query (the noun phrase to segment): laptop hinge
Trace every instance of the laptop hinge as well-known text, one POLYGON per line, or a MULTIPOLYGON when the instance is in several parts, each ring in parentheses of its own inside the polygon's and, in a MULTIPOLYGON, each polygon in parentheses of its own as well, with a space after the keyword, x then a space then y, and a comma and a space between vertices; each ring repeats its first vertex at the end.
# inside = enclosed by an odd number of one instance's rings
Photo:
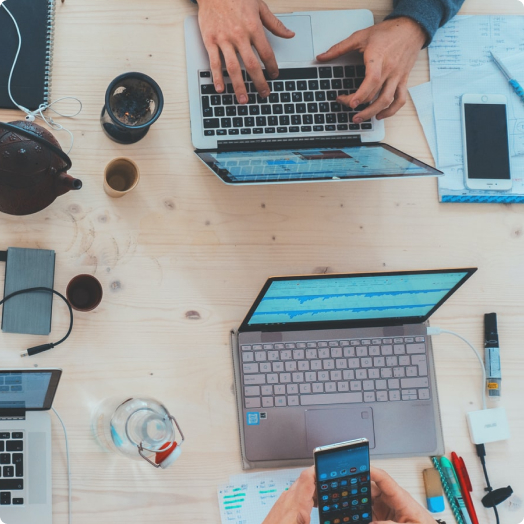
POLYGON ((26 410, 24 409, 4 409, 0 408, 0 420, 24 420, 26 417, 26 410))
POLYGON ((217 141, 218 151, 239 151, 262 150, 268 149, 271 150, 297 148, 341 147, 354 147, 362 144, 360 135, 345 135, 347 136, 325 137, 312 137, 294 138, 276 137, 273 139, 266 139, 227 140, 217 141))

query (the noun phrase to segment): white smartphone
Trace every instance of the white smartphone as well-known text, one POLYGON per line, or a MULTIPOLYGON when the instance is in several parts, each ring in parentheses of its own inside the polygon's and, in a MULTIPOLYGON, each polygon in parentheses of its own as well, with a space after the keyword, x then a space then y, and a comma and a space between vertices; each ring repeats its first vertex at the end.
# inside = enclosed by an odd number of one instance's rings
POLYGON ((512 185, 510 163, 506 97, 502 95, 470 94, 463 94, 461 101, 463 148, 465 182, 466 187, 475 190, 496 190, 505 191, 511 189, 512 185))

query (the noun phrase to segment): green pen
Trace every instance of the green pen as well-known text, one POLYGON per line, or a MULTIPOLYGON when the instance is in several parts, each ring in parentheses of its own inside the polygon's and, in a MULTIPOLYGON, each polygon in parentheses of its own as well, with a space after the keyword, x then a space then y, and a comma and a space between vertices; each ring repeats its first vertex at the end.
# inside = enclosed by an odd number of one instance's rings
POLYGON ((464 521, 468 524, 473 524, 467 510, 464 500, 463 500, 461 491, 457 476, 454 470, 452 463, 445 457, 441 457, 440 461, 442 469, 450 487, 454 498, 461 511, 464 521))

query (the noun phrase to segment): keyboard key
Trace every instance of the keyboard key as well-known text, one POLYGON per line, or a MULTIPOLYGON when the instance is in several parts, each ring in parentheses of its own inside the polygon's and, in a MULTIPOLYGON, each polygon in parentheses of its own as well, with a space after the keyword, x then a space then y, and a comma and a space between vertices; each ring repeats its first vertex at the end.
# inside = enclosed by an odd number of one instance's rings
POLYGON ((254 134, 262 134, 264 132, 263 128, 254 128, 253 131, 254 134))
POLYGON ((301 126, 301 132, 310 132, 312 131, 312 127, 310 126, 301 126))
POLYGON ((415 337, 415 342, 423 342, 425 341, 424 337, 420 336, 421 337, 415 337))
POLYGON ((0 505, 10 505, 11 503, 11 493, 9 492, 1 492, 0 495, 0 505))
POLYGON ((376 380, 375 383, 375 388, 378 390, 383 390, 387 389, 387 381, 382 379, 380 380, 376 380))
POLYGON ((426 356, 424 355, 416 355, 418 354, 411 356, 411 363, 418 366, 418 375, 421 376, 425 376, 428 374, 426 356))
POLYGON ((393 376, 397 378, 403 378, 405 375, 405 369, 402 367, 395 367, 393 370, 393 376))
POLYGON ((312 92, 306 92, 305 94, 304 92, 304 97, 303 97, 305 102, 310 102, 314 101, 314 93, 312 92))
POLYGON ((267 385, 261 387, 261 391, 262 395, 272 395, 273 393, 273 386, 269 385, 267 385))
POLYGON ((362 386, 363 384, 363 390, 366 391, 373 390, 375 389, 373 380, 364 380, 362 386))
POLYGON ((364 392, 364 402, 375 402, 376 400, 375 393, 373 392, 364 392))
POLYGON ((335 79, 331 81, 331 88, 335 90, 339 90, 342 89, 342 80, 338 79, 335 79))
POLYGON ((253 364, 243 364, 243 372, 246 374, 254 373, 258 373, 259 371, 259 365, 255 363, 251 363, 253 364))
POLYGON ((306 113, 306 104, 302 103, 298 103, 300 104, 296 104, 295 109, 297 113, 306 113))
POLYGON ((306 382, 314 382, 318 379, 317 378, 316 372, 312 371, 305 373, 305 378, 306 382))
POLYGON ((255 124, 255 119, 252 117, 248 117, 244 118, 244 125, 247 127, 253 127, 255 124))
POLYGON ((252 116, 261 114, 260 113, 260 107, 255 105, 251 105, 250 107, 249 105, 249 114, 252 116))
POLYGON ((284 91, 284 83, 280 81, 277 81, 273 83, 273 89, 275 92, 279 92, 284 91))
POLYGON ((327 100, 326 99, 326 93, 322 91, 317 91, 315 94, 315 100, 319 102, 327 100))
POLYGON ((286 390, 287 394, 297 394, 298 392, 298 385, 296 384, 289 384, 286 386, 286 390))
POLYGON ((429 382, 427 377, 422 377, 418 378, 405 378, 400 380, 402 389, 411 388, 428 388, 429 386, 429 382))
POLYGON ((264 362, 260 364, 260 372, 264 373, 268 373, 272 371, 272 367, 271 363, 267 362, 264 362))
POLYGON ((330 108, 329 103, 325 102, 321 102, 320 104, 319 102, 319 111, 325 113, 330 111, 330 108))
POLYGON ((416 377, 418 374, 418 369, 417 367, 409 366, 407 367, 406 368, 406 376, 409 377, 416 377))
POLYGON ((15 490, 22 490, 23 488, 23 479, 0 479, 0 491, 15 490))
POLYGON ((318 105, 315 103, 308 103, 307 105, 307 109, 309 113, 317 113, 318 111, 318 105))
POLYGON ((237 128, 242 127, 243 127, 243 119, 240 117, 237 117, 233 118, 233 126, 237 128))
POLYGON ((355 77, 356 75, 356 70, 355 66, 345 66, 345 76, 348 77, 355 77))
POLYGON ((399 380, 395 378, 396 379, 388 379, 387 381, 388 385, 388 389, 400 389, 400 382, 399 380))
POLYGON ((349 393, 338 393, 315 395, 316 394, 301 396, 300 401, 302 406, 312 405, 333 404, 354 403, 358 403, 362 402, 362 393, 358 392, 353 392, 349 393))
POLYGON ((343 359, 336 359, 335 364, 336 368, 339 369, 344 369, 348 367, 347 361, 344 357, 343 359))
POLYGON ((332 124, 336 123, 336 114, 328 114, 325 116, 327 124, 332 124))
POLYGON ((288 371, 296 371, 297 369, 297 362, 292 360, 290 361, 286 361, 285 364, 285 370, 288 371))
POLYGON ((355 378, 355 374, 353 370, 344 370, 343 373, 343 379, 346 380, 352 380, 355 378))
POLYGON ((346 124, 337 124, 337 130, 348 130, 348 125, 346 124))
POLYGON ((386 391, 377 391, 376 393, 377 401, 381 402, 389 400, 388 399, 388 392, 386 391))
POLYGON ((267 125, 267 121, 266 117, 256 117, 256 125, 261 127, 265 127, 267 125))
POLYGON ((369 370, 368 368, 368 377, 371 379, 376 379, 380 377, 380 373, 379 369, 374 368, 370 368, 369 370))
POLYGON ((356 76, 359 77, 364 77, 365 75, 365 66, 363 65, 357 65, 356 68, 356 76))
POLYGON ((362 382, 360 381, 355 380, 349 382, 350 390, 353 391, 360 391, 362 388, 362 382))
POLYGON ((13 498, 12 501, 13 505, 23 505, 24 503, 24 499, 22 498, 13 498))
POLYGON ((286 390, 286 386, 284 385, 275 385, 274 387, 274 391, 275 395, 281 395, 285 394, 286 390))
POLYGON ((252 93, 248 95, 248 104, 255 104, 257 102, 255 94, 252 93))
POLYGON ((283 372, 284 370, 284 362, 274 362, 272 366, 272 371, 275 372, 283 372))
POLYGON ((277 396, 279 397, 275 397, 274 402, 275 400, 275 407, 284 407, 287 405, 287 401, 285 396, 277 396))
POLYGON ((322 369, 322 361, 320 360, 312 360, 310 363, 312 371, 313 370, 318 370, 322 369))
POLYGON ((323 114, 315 114, 314 117, 315 124, 324 124, 325 122, 325 118, 323 114))
POLYGON ((311 384, 309 383, 301 383, 299 386, 299 392, 302 394, 307 394, 311 393, 311 384))
POLYGON ((389 400, 392 401, 399 401, 401 400, 400 391, 396 390, 393 390, 389 391, 389 400))
POLYGON ((315 359, 318 357, 316 348, 309 348, 311 349, 306 349, 305 355, 307 359, 315 359))
POLYGON ((318 380, 321 381, 328 381, 329 379, 329 372, 327 371, 319 371, 318 374, 318 380))
POLYGON ((298 369, 301 371, 307 371, 310 369, 309 362, 309 361, 305 360, 307 361, 298 361, 298 369))
POLYGON ((304 382, 304 373, 302 372, 296 372, 292 373, 292 381, 295 383, 299 383, 304 382))
POLYGON ((368 348, 364 346, 360 346, 356 347, 356 355, 360 357, 367 356, 368 356, 368 348))
POLYGON ((337 99, 337 95, 336 91, 328 91, 327 94, 327 100, 332 101, 336 100, 337 99))
POLYGON ((349 130, 355 131, 356 130, 360 130, 360 125, 358 124, 350 124, 349 126, 349 130))
POLYGON ((297 396, 288 396, 287 401, 289 406, 298 406, 299 404, 299 397, 297 396))
POLYGON ((269 116, 268 119, 268 125, 271 126, 277 126, 278 124, 278 117, 274 116, 269 116))
POLYGON ((244 388, 244 393, 246 397, 253 396, 260 396, 260 387, 258 386, 249 386, 244 388))
POLYGON ((404 366, 409 365, 411 364, 410 357, 408 356, 400 356, 399 359, 399 365, 404 366))
POLYGON ((337 78, 343 78, 344 74, 344 68, 341 66, 337 66, 333 67, 333 76, 337 78))
POLYGON ((381 346, 381 354, 385 356, 394 354, 393 353, 393 349, 392 345, 385 345, 381 346))
POLYGON ((237 108, 237 114, 241 116, 244 116, 248 115, 249 110, 247 106, 243 105, 238 107, 237 108))
POLYGON ((417 390, 405 390, 401 392, 401 396, 403 401, 410 400, 417 400, 418 398, 417 394, 417 390))
POLYGON ((360 380, 362 379, 366 379, 368 378, 367 371, 366 369, 357 369, 355 372, 355 374, 356 378, 360 380))
POLYGON ((345 79, 344 79, 342 83, 344 89, 352 89, 354 88, 354 84, 353 79, 347 78, 345 79))
POLYGON ((212 128, 216 128, 220 127, 220 122, 218 118, 213 118, 211 119, 204 119, 204 128, 207 129, 212 128))
POLYGON ((382 368, 380 371, 382 379, 383 378, 392 378, 392 370, 389 368, 382 368))
POLYGON ((245 398, 245 406, 247 409, 260 408, 261 406, 261 402, 260 398, 245 398))
POLYGON ((364 130, 368 130, 372 129, 372 124, 367 123, 363 123, 362 125, 361 123, 361 128, 364 130))
POLYGON ((303 91, 307 90, 307 82, 305 81, 298 81, 297 84, 297 89, 301 91, 303 91))
POLYGON ((309 125, 313 124, 313 116, 310 114, 305 114, 307 115, 303 115, 302 120, 304 125, 305 124, 309 125))
POLYGON ((13 440, 11 441, 7 441, 6 444, 6 451, 12 451, 10 452, 17 451, 23 451, 23 440, 13 440))
POLYGON ((310 91, 314 91, 319 89, 319 82, 316 80, 309 80, 308 83, 308 87, 310 91))
POLYGON ((215 89, 214 84, 203 84, 205 85, 201 85, 201 94, 208 95, 216 95, 217 93, 215 89))
POLYGON ((215 135, 215 131, 213 130, 206 129, 208 130, 204 130, 204 135, 207 136, 213 136, 215 135))
POLYGON ((280 102, 283 103, 288 103, 291 101, 291 97, 290 93, 282 93, 280 96, 280 102))
POLYGON ((336 383, 332 382, 328 382, 324 384, 324 388, 326 393, 333 393, 337 391, 337 388, 336 383))
POLYGON ((245 362, 253 362, 254 360, 254 353, 252 352, 244 352, 246 353, 242 353, 242 361, 245 362))
POLYGON ((429 389, 419 389, 418 392, 418 396, 420 400, 428 400, 430 397, 429 389))
MULTIPOLYGON (((297 126, 301 124, 302 122, 301 115, 292 115, 291 118, 291 123, 295 126, 297 126)), ((297 127, 296 131, 298 132, 299 129, 297 127)))
POLYGON ((398 365, 398 358, 395 356, 390 356, 386 357, 386 365, 389 367, 394 367, 398 365))
POLYGON ((266 376, 262 374, 255 374, 251 375, 245 375, 244 378, 244 384, 247 385, 258 385, 265 384, 266 382, 266 376))
POLYGON ((296 88, 296 83, 293 81, 289 81, 285 82, 285 87, 286 91, 294 91, 296 88))
POLYGON ((274 405, 274 401, 273 397, 262 397, 262 407, 266 408, 273 407, 274 405))
POLYGON ((322 78, 331 78, 332 76, 332 68, 330 67, 320 67, 319 70, 319 77, 322 78))
POLYGON ((220 121, 220 126, 223 128, 230 128, 232 123, 231 118, 225 117, 227 118, 221 118, 220 121))
POLYGON ((14 466, 3 466, 2 471, 3 469, 3 477, 5 478, 14 477, 14 466))
POLYGON ((280 383, 282 384, 291 382, 291 373, 280 373, 279 378, 280 383))
POLYGON ((321 80, 320 83, 320 88, 324 90, 329 90, 331 86, 330 85, 330 81, 328 80, 321 80))

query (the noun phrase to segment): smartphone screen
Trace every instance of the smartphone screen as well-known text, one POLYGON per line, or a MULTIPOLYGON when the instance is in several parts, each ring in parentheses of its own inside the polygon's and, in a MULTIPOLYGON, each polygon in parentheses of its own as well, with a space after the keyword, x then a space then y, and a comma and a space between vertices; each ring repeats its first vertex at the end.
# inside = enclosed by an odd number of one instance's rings
POLYGON ((469 179, 487 180, 491 179, 510 180, 510 164, 508 140, 508 130, 505 104, 486 104, 464 103, 465 131, 467 158, 467 175, 469 179))
POLYGON ((360 440, 355 443, 343 443, 339 446, 315 451, 315 459, 317 490, 320 524, 341 524, 353 522, 366 523, 372 522, 369 447, 369 443, 364 440, 360 440))

